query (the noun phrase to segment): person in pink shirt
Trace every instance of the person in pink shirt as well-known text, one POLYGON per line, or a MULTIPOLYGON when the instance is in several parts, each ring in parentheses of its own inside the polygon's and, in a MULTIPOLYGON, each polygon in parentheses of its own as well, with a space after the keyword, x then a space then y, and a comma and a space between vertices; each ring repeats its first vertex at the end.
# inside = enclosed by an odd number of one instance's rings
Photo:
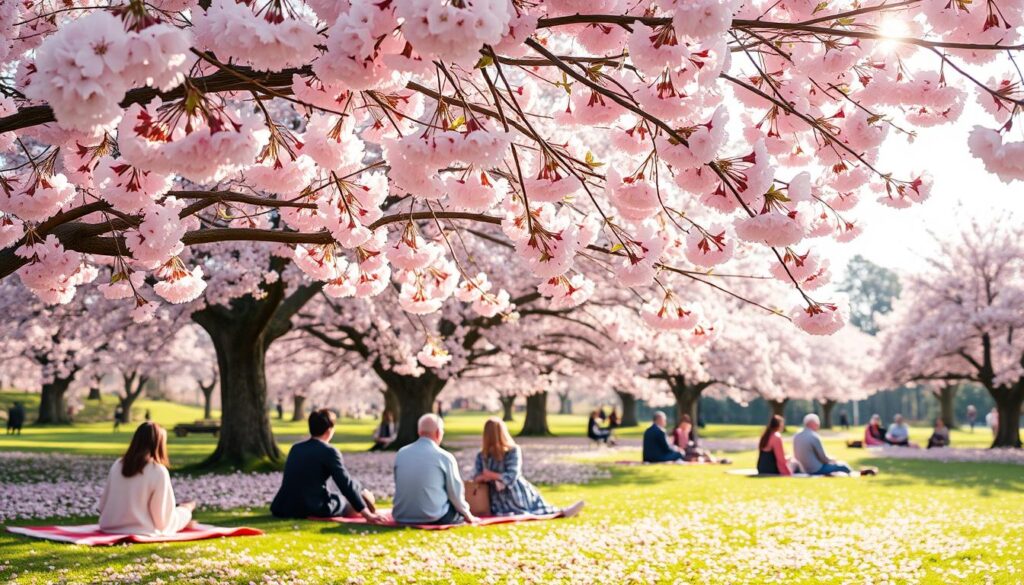
POLYGON ((871 418, 868 425, 865 430, 864 443, 864 447, 881 446, 889 444, 885 438, 886 432, 882 427, 880 415, 874 414, 871 418))
POLYGON ((785 452, 781 431, 784 424, 783 418, 778 415, 773 415, 760 439, 759 446, 759 456, 757 464, 758 475, 775 475, 788 476, 792 474, 785 452))

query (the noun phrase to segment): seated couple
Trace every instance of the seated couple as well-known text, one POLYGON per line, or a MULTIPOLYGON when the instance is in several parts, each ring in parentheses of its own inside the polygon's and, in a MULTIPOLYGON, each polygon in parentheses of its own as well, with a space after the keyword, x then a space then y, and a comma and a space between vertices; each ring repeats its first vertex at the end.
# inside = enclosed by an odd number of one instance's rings
MULTIPOLYGON (((794 461, 786 458, 781 432, 785 422, 781 416, 775 415, 771 418, 760 440, 757 468, 759 475, 779 475, 788 476, 794 473, 805 473, 811 475, 825 475, 842 474, 847 475, 853 473, 849 466, 829 457, 825 451, 821 440, 817 432, 820 427, 820 418, 814 414, 807 414, 804 419, 804 428, 793 437, 794 461)), ((878 471, 872 467, 860 470, 860 475, 875 475, 878 471)))
POLYGON ((608 426, 602 426, 601 422, 604 416, 603 409, 596 409, 590 413, 587 425, 587 437, 593 441, 600 442, 611 445, 615 445, 616 441, 613 435, 614 430, 619 426, 618 421, 618 417, 613 409, 608 426))
POLYGON ((885 445, 917 448, 918 445, 910 442, 909 437, 909 426, 905 423, 901 414, 895 414, 893 421, 887 431, 883 431, 881 424, 881 416, 875 413, 871 418, 868 425, 865 430, 864 447, 881 446, 887 446, 885 445))
MULTIPOLYGON (((345 470, 340 453, 328 444, 334 433, 335 416, 330 411, 320 410, 311 414, 309 421, 311 438, 293 446, 286 462, 282 485, 271 506, 271 511, 275 516, 292 518, 346 516, 362 515, 370 523, 386 522, 386 518, 376 513, 372 496, 345 470), (327 478, 333 479, 341 493, 340 497, 328 489, 327 478)), ((439 447, 444 432, 442 419, 429 413, 420 418, 418 425, 419 440, 401 449, 396 456, 394 468, 395 490, 393 517, 396 522, 411 524, 456 524, 477 521, 465 500, 464 487, 455 457, 439 447)), ((523 479, 517 466, 502 482, 502 487, 491 491, 492 509, 506 514, 545 513, 559 511, 546 505, 530 484, 523 479), (536 497, 527 499, 503 493, 509 491, 525 491, 524 483, 536 497), (494 505, 495 498, 504 498, 520 507, 494 505)), ((497 469, 498 473, 519 465, 518 458, 509 457, 507 453, 516 446, 511 442, 497 451, 505 455, 500 462, 491 462, 492 457, 484 457, 489 469, 497 469)))
POLYGON ((689 415, 683 415, 673 434, 673 440, 675 444, 670 444, 666 432, 667 417, 663 411, 656 411, 653 416, 652 425, 644 432, 642 457, 644 462, 651 463, 663 463, 681 461, 693 462, 730 463, 727 459, 718 460, 704 449, 700 448, 689 415))

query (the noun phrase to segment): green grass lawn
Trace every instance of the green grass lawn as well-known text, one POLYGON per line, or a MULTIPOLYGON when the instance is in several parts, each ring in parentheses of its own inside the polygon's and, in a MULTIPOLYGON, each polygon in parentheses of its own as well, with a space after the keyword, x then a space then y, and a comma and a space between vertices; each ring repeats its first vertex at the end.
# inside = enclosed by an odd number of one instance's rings
MULTIPOLYGON (((728 475, 721 466, 615 466, 612 460, 638 458, 638 450, 596 451, 598 463, 612 469, 612 478, 585 485, 543 486, 544 495, 560 506, 582 498, 588 502, 583 514, 576 519, 483 528, 465 528, 439 533, 271 519, 265 509, 199 513, 200 522, 260 527, 266 536, 189 543, 87 548, 43 542, 0 533, 0 583, 383 583, 898 583, 1023 583, 1024 567, 1021 540, 1024 529, 1024 467, 973 463, 950 464, 877 458, 870 451, 846 449, 843 441, 861 433, 825 435, 832 455, 856 465, 878 465, 883 473, 873 478, 769 479, 728 475)), ((106 422, 80 424, 67 428, 28 428, 22 438, 0 437, 0 450, 56 451, 117 456, 130 435, 112 435, 106 422)), ((366 449, 373 421, 343 420, 337 442, 345 450, 366 449)), ((212 449, 213 438, 170 439, 174 461, 197 460, 212 449)), ((450 437, 476 437, 484 415, 458 413, 447 417, 450 437)), ((167 425, 196 418, 196 409, 152 402, 155 420, 167 425)), ((559 435, 582 435, 583 416, 552 416, 552 430, 559 435)), ((755 438, 755 427, 709 425, 705 437, 755 438)), ((275 423, 275 431, 283 444, 304 434, 302 423, 275 423)), ((986 446, 987 432, 953 434, 956 445, 986 446)), ((754 451, 731 453, 737 467, 752 467, 754 451)), ((30 524, 90 522, 95 518, 21 521, 30 524)), ((912 429, 915 440, 926 438, 928 429, 912 429)))

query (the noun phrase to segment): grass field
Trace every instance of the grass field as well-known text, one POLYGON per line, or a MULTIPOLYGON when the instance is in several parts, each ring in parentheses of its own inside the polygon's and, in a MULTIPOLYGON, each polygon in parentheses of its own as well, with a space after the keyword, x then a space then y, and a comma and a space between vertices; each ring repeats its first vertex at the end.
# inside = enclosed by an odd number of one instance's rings
MULTIPOLYGON (((616 466, 613 460, 638 458, 638 450, 584 450, 582 456, 612 470, 612 478, 583 485, 543 486, 544 495, 561 506, 583 497, 588 503, 583 515, 575 519, 434 533, 271 519, 265 509, 199 513, 199 520, 215 524, 255 526, 267 532, 263 537, 99 549, 47 543, 0 533, 0 583, 517 583, 981 583, 1023 584, 1024 467, 976 463, 955 464, 875 458, 870 452, 846 449, 840 433, 825 441, 833 455, 857 465, 877 465, 883 472, 876 478, 768 479, 727 475, 721 466, 616 466)), ((80 424, 66 428, 28 428, 21 438, 0 437, 0 450, 65 452, 117 456, 125 445, 129 433, 111 434, 109 422, 80 424)), ((213 438, 171 438, 172 458, 177 464, 197 460, 212 449, 213 438)), ((337 441, 345 451, 366 449, 372 421, 344 421, 337 441)), ((448 417, 449 437, 476 437, 484 415, 458 413, 448 417)), ((150 402, 156 420, 166 425, 197 418, 196 409, 150 402)), ((733 439, 757 436, 754 427, 710 425, 703 436, 733 439)), ((552 430, 561 436, 581 435, 585 418, 552 416, 552 430)), ((302 424, 275 422, 275 431, 283 445, 303 434, 302 424)), ((985 446, 986 432, 953 434, 957 446, 985 446)), ((729 453, 740 468, 754 465, 754 451, 729 453)), ((35 519, 17 524, 47 524, 57 520, 35 519)), ((922 440, 928 429, 913 429, 914 438, 922 440)), ((89 522, 95 518, 79 518, 59 523, 89 522)))

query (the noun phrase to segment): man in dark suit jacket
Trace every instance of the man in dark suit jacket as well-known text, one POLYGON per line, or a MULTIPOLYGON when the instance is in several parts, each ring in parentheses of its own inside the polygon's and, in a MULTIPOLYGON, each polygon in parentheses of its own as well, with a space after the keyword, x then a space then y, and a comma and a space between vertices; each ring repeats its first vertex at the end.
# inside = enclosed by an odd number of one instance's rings
POLYGON ((282 484, 270 507, 271 512, 275 517, 292 518, 350 516, 362 515, 370 523, 380 523, 384 519, 375 512, 372 496, 358 481, 351 477, 344 466, 340 452, 328 443, 334 435, 335 415, 327 409, 311 412, 308 420, 310 436, 308 440, 293 445, 286 460, 282 484), (328 477, 332 479, 340 490, 342 498, 327 488, 328 477))
POLYGON ((653 424, 644 432, 643 441, 643 461, 654 463, 671 462, 683 459, 683 454, 669 443, 665 430, 666 416, 664 412, 658 411, 654 413, 653 424))

